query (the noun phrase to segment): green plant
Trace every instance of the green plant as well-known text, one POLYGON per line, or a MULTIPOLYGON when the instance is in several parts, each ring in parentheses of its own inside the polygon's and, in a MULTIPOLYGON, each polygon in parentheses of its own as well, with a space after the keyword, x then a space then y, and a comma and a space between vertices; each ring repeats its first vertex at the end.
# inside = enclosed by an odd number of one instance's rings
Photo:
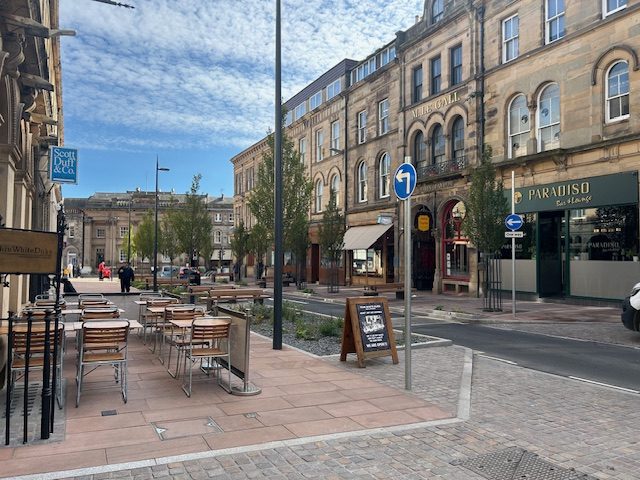
POLYGON ((282 316, 283 322, 286 321, 292 323, 294 323, 302 316, 300 311, 294 304, 290 302, 284 301, 282 304, 282 316))
POLYGON ((304 294, 305 293, 313 294, 315 293, 313 289, 309 288, 306 288, 302 290, 304 294))
POLYGON ((294 324, 295 328, 295 333, 296 337, 306 340, 316 340, 320 337, 320 332, 318 323, 309 318, 304 316, 296 317, 294 324))
POLYGON ((342 318, 335 318, 331 318, 322 320, 319 325, 319 333, 323 336, 333 337, 337 337, 341 336, 343 328, 344 322, 342 318))
POLYGON ((263 323, 266 320, 272 320, 273 318, 272 313, 272 309, 262 304, 253 304, 250 309, 250 313, 253 317, 254 323, 259 324, 263 323))
POLYGON ((229 282, 228 278, 224 277, 223 277, 221 281, 221 283, 226 284, 230 283, 229 282))
POLYGON ((247 281, 243 280, 239 281, 241 282, 236 282, 238 285, 243 286, 248 286, 248 285, 247 281))
POLYGON ((435 310, 441 311, 444 310, 444 306, 442 305, 438 305, 434 307, 434 311, 435 310))

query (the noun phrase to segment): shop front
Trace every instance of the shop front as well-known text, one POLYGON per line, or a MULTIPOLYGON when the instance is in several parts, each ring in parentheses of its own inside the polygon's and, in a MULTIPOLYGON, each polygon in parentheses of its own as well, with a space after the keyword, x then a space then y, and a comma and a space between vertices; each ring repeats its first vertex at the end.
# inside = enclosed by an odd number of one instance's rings
MULTIPOLYGON (((515 194, 516 212, 524 216, 524 238, 516 240, 516 291, 535 293, 541 297, 574 297, 619 300, 640 280, 638 204, 638 171, 633 171, 521 188, 517 188, 515 194)), ((507 289, 511 284, 511 243, 506 241, 503 250, 503 288, 507 289)))
POLYGON ((393 282, 394 278, 393 266, 394 252, 394 228, 392 224, 376 224, 350 227, 345 233, 343 250, 347 253, 347 283, 354 285, 369 285, 393 282))

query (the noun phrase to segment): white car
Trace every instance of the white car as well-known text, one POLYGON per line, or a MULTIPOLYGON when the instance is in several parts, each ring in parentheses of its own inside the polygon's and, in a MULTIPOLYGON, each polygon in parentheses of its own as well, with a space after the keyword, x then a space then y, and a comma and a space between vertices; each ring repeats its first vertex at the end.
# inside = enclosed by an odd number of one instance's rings
POLYGON ((640 283, 637 283, 633 288, 629 296, 625 297, 622 306, 622 313, 621 317, 623 325, 630 330, 640 331, 640 283))

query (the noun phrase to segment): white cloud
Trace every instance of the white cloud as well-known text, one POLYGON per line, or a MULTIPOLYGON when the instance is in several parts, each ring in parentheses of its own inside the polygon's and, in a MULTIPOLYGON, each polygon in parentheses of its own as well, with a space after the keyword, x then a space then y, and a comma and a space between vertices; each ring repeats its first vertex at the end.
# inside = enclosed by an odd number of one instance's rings
MULTIPOLYGON (((273 120, 275 1, 223 0, 128 0, 137 7, 134 11, 85 0, 61 0, 61 26, 78 30, 78 37, 63 39, 62 59, 64 106, 74 144, 99 149, 119 148, 135 150, 149 145, 186 148, 227 147, 245 148, 262 137, 273 120)), ((283 0, 282 5, 282 60, 283 96, 287 99, 344 58, 360 59, 394 38, 395 32, 411 25, 415 14, 421 13, 423 0, 283 0)))

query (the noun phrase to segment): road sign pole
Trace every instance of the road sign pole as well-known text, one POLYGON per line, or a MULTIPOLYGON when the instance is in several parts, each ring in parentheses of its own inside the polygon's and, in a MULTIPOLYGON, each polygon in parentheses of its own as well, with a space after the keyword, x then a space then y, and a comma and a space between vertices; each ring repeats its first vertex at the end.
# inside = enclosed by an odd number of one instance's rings
MULTIPOLYGON (((514 320, 516 317, 516 280, 515 257, 515 249, 516 241, 514 236, 511 240, 512 254, 512 316, 514 320)), ((511 211, 512 215, 515 214, 515 173, 513 170, 511 173, 511 211)))
MULTIPOLYGON (((405 389, 410 391, 412 389, 411 366, 412 361, 411 350, 411 212, 410 197, 404 200, 405 205, 404 214, 404 237, 405 241, 404 250, 405 254, 404 257, 404 286, 405 320, 405 337, 404 341, 405 347, 405 389)), ((405 163, 411 163, 411 157, 405 157, 405 163)))

